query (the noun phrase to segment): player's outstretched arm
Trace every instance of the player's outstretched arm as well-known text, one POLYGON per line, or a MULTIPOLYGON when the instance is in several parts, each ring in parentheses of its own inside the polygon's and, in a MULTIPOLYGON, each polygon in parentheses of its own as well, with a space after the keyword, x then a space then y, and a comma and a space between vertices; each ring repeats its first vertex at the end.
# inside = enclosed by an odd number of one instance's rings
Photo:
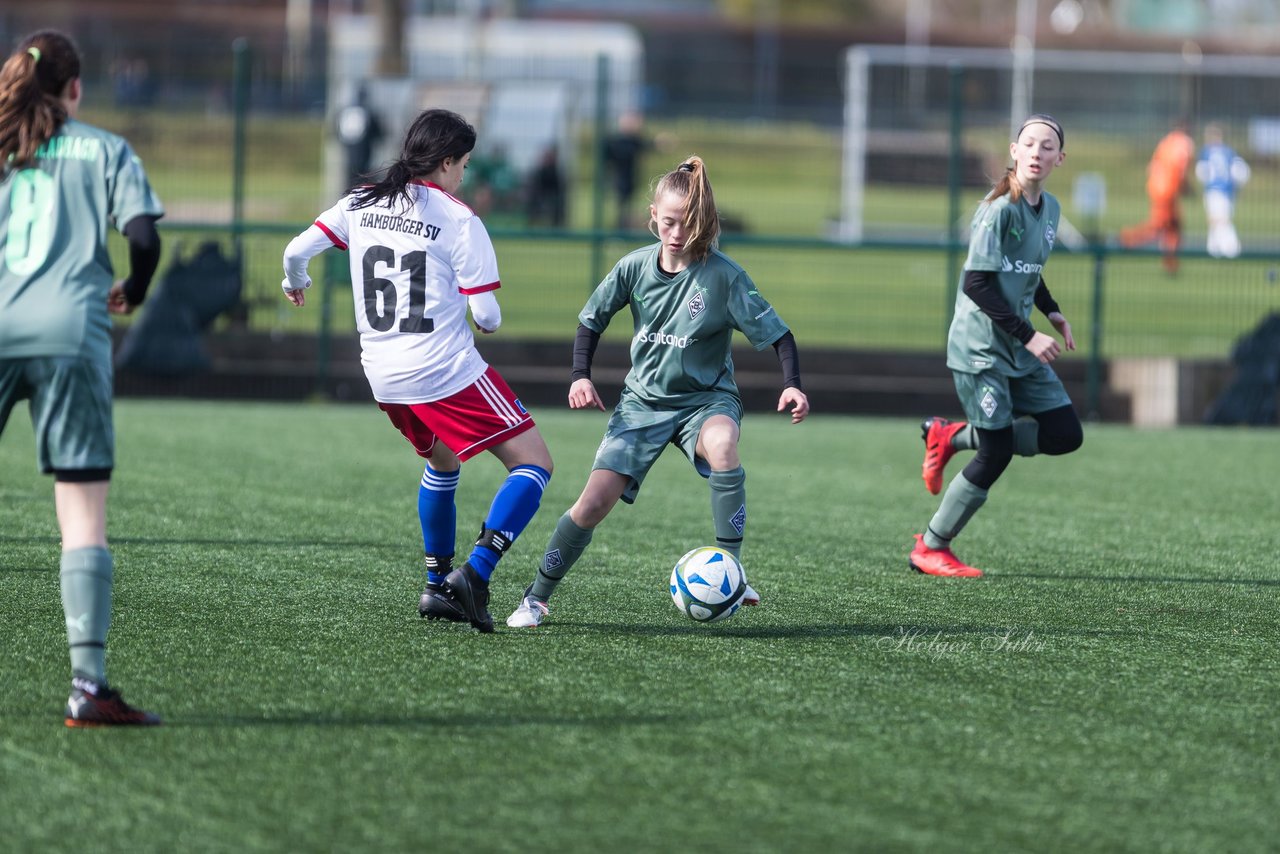
POLYGON ((284 267, 285 277, 282 283, 283 292, 292 304, 299 307, 305 305, 305 290, 313 285, 307 270, 309 260, 334 244, 331 236, 315 225, 313 225, 290 241, 284 252, 284 267))

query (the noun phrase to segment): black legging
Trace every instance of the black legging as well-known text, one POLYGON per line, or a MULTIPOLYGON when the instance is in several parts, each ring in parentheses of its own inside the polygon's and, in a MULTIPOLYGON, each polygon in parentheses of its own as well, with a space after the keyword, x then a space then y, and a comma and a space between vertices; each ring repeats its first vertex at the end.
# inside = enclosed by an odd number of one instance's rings
MULTIPOLYGON (((976 455, 963 469, 964 478, 981 489, 989 489, 1002 474, 1012 459, 1014 451, 1014 427, 991 430, 974 427, 979 441, 976 455)), ((1076 451, 1083 443, 1083 432, 1081 424, 1072 406, 1069 405, 1033 415, 1038 424, 1037 453, 1051 455, 1060 455, 1076 451)))

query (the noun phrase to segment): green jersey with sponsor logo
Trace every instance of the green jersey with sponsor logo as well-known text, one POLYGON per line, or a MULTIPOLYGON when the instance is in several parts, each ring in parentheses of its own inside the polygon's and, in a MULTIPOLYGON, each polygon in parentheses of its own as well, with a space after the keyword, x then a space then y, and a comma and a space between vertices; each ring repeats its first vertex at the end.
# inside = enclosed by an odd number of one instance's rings
POLYGON ((137 215, 162 216, 164 210, 152 190, 138 158, 122 137, 71 119, 39 150, 32 166, 0 172, 0 358, 77 355, 110 360, 110 322, 105 302, 114 277, 107 246, 108 227, 122 228, 137 215))
MULTIPOLYGON (((1029 320, 1043 267, 1054 245, 1060 214, 1060 203, 1050 193, 1042 192, 1040 209, 1038 213, 1022 198, 1013 203, 1007 194, 980 204, 972 220, 969 252, 963 271, 990 271, 995 273, 999 289, 1013 312, 1029 320)), ((1009 376, 1023 376, 1037 369, 1041 363, 1018 340, 1002 330, 960 288, 958 292, 948 340, 947 365, 951 370, 974 374, 990 370, 1009 376)))
POLYGON ((705 259, 674 275, 665 274, 658 266, 661 244, 654 244, 625 255, 598 286, 579 315, 579 322, 601 334, 614 314, 629 304, 634 322, 630 350, 632 366, 625 380, 626 389, 647 403, 675 407, 706 404, 727 393, 737 395, 731 356, 732 331, 739 330, 757 350, 770 346, 789 330, 741 267, 718 250, 712 250, 705 259))

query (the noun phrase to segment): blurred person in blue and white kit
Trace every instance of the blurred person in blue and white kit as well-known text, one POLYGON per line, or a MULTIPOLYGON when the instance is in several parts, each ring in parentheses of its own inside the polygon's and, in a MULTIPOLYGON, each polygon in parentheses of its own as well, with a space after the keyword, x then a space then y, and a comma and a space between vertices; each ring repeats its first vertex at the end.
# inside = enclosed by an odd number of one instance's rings
POLYGON ((1210 123, 1204 129, 1204 145, 1201 150, 1195 168, 1196 177, 1203 186, 1203 199, 1208 223, 1207 251, 1211 256, 1231 258, 1239 255, 1241 246, 1233 220, 1236 192, 1250 178, 1250 168, 1244 160, 1232 147, 1225 143, 1221 125, 1210 123))

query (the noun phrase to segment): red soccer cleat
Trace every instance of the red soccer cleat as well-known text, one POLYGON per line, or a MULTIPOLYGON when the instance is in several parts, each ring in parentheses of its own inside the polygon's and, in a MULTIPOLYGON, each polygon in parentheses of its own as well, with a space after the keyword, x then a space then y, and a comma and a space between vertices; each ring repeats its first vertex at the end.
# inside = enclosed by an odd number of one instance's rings
POLYGON ((923 542, 923 535, 915 534, 916 544, 910 555, 909 561, 911 568, 923 574, 944 577, 978 578, 983 576, 983 571, 964 564, 952 552, 949 548, 931 549, 923 542))
POLYGON ((157 715, 134 708, 125 702, 119 693, 107 686, 76 677, 73 681, 73 689, 66 706, 65 721, 67 727, 136 726, 153 726, 162 723, 157 715))
POLYGON ((944 470, 948 461, 956 453, 951 441, 955 434, 966 426, 965 422, 952 422, 936 416, 927 418, 921 424, 922 434, 926 447, 922 471, 922 476, 927 489, 931 494, 938 495, 941 490, 944 470))

